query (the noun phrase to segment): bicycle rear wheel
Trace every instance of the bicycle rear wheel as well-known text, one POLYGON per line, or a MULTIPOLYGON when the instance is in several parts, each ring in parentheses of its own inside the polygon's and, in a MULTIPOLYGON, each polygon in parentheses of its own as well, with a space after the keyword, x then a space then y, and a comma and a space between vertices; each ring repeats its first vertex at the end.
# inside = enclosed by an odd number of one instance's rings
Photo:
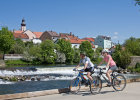
POLYGON ((125 86, 126 88, 126 79, 123 75, 119 75, 119 74, 115 76, 112 81, 113 88, 117 91, 121 91, 124 90, 125 86))
POLYGON ((93 81, 90 81, 90 90, 92 94, 95 94, 100 93, 100 92, 102 88, 102 82, 100 78, 101 77, 93 77, 93 81))
POLYGON ((76 78, 72 80, 70 86, 70 91, 73 93, 78 93, 80 90, 81 86, 81 82, 79 78, 76 78))

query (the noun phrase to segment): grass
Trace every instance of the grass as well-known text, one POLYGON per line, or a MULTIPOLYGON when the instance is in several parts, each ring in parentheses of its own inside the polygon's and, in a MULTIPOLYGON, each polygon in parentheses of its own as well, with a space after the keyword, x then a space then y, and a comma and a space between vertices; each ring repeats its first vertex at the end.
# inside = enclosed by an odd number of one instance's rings
POLYGON ((7 67, 9 67, 15 65, 19 65, 17 66, 22 65, 20 66, 25 65, 32 65, 34 63, 30 62, 26 62, 21 60, 6 60, 5 63, 7 67))

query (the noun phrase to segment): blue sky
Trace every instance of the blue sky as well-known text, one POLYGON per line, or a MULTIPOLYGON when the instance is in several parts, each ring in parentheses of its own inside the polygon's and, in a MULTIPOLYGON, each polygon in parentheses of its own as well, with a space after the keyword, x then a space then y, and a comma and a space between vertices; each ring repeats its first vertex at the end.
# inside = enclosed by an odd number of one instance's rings
POLYGON ((121 43, 122 43, 127 39, 132 36, 135 37, 140 38, 140 6, 135 6, 135 4, 134 0, 0 0, 0 26, 7 26, 11 30, 16 29, 17 31, 20 27, 21 21, 24 16, 27 25, 27 29, 31 30, 32 31, 43 32, 47 30, 52 30, 58 32, 67 33, 71 32, 80 38, 89 37, 95 37, 99 35, 102 35, 111 36, 113 41, 117 43, 119 39, 120 44, 121 43))

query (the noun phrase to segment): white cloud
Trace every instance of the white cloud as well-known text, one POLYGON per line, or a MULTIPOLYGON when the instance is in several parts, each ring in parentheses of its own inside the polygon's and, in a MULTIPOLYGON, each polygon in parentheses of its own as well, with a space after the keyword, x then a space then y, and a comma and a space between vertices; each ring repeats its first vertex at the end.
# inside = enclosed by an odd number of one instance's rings
POLYGON ((112 39, 118 39, 118 36, 113 36, 112 39))
POLYGON ((118 32, 114 32, 115 35, 118 35, 118 32))

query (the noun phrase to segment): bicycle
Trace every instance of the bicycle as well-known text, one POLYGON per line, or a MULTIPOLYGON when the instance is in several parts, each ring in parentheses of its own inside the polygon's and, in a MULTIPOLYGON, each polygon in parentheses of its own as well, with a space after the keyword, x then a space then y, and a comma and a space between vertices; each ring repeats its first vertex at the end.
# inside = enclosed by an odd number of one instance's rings
MULTIPOLYGON (((84 70, 72 70, 74 71, 78 71, 79 72, 76 78, 74 78, 71 82, 70 87, 70 91, 73 93, 78 93, 80 90, 82 85, 86 85, 84 86, 88 87, 88 85, 90 89, 90 84, 91 86, 90 81, 90 80, 85 78, 85 77, 83 76, 87 74, 83 74, 84 70)), ((85 88, 84 89, 85 91, 85 88)))
MULTIPOLYGON (((95 93, 93 94, 97 93, 101 93, 100 92, 102 88, 102 82, 103 82, 101 78, 102 77, 108 84, 109 82, 109 81, 105 76, 104 74, 107 74, 102 70, 105 70, 105 68, 101 69, 103 68, 96 68, 97 72, 95 73, 98 75, 94 76, 93 81, 96 81, 94 82, 93 83, 94 86, 90 85, 90 89, 91 93, 95 93)), ((113 85, 111 85, 116 91, 120 91, 124 90, 124 89, 126 86, 126 78, 121 74, 117 73, 117 71, 113 71, 111 75, 112 83, 111 84, 113 85)))

